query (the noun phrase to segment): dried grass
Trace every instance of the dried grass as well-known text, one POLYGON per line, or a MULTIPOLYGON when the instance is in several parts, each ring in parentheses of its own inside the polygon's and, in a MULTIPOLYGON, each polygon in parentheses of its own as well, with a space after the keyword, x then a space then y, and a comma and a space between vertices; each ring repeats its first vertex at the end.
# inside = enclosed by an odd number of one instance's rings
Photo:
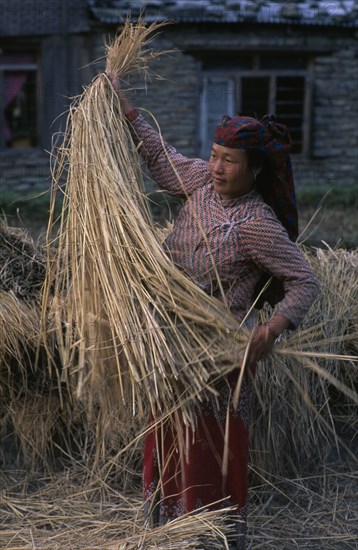
POLYGON ((166 549, 198 547, 198 541, 210 544, 211 549, 221 548, 223 519, 225 509, 221 513, 204 511, 193 517, 182 517, 169 525, 156 529, 150 529, 144 522, 142 500, 139 491, 127 491, 125 495, 114 485, 107 484, 82 466, 78 465, 67 471, 50 478, 32 477, 25 475, 20 483, 14 481, 19 475, 13 473, 6 481, 6 491, 3 495, 0 506, 1 516, 6 527, 1 534, 2 548, 13 547, 21 542, 24 546, 33 544, 38 548, 69 548, 100 549, 107 548, 129 550, 137 548, 151 548, 166 549), (29 492, 29 485, 33 488, 29 492))
MULTIPOLYGON (((218 301, 209 297, 175 267, 163 251, 158 234, 150 216, 143 192, 139 157, 117 97, 105 76, 101 74, 71 108, 68 121, 68 130, 54 170, 54 187, 58 190, 63 172, 68 171, 60 231, 56 243, 58 253, 57 260, 49 262, 47 284, 44 294, 44 321, 54 324, 62 362, 71 388, 75 385, 77 398, 85 399, 89 411, 99 402, 103 411, 108 411, 115 406, 140 415, 146 414, 148 403, 153 415, 166 414, 174 407, 179 409, 185 422, 193 425, 195 421, 195 403, 202 399, 202 393, 211 381, 232 369, 247 341, 246 336, 228 309, 218 301), (50 287, 54 289, 53 297, 49 292, 50 287)), ((108 50, 107 69, 123 77, 144 64, 154 54, 146 52, 147 37, 157 26, 132 28, 128 23, 122 34, 108 50)))
MULTIPOLYGON (((112 480, 105 484, 102 478, 89 473, 85 467, 78 464, 50 478, 38 475, 30 477, 27 473, 12 471, 3 475, 0 503, 0 515, 2 519, 0 530, 1 549, 25 548, 78 549, 147 550, 155 548, 159 550, 194 548, 224 549, 223 534, 227 528, 224 518, 225 511, 217 512, 201 512, 193 516, 186 516, 157 529, 149 529, 144 520, 141 495, 138 489, 127 490, 125 496, 112 480)), ((263 477, 260 484, 251 488, 247 548, 289 550, 297 548, 315 550, 324 548, 328 550, 354 549, 356 544, 358 517, 355 501, 356 494, 357 472, 346 463, 329 462, 299 478, 289 480, 278 476, 269 484, 263 477)))
POLYGON ((358 256, 357 251, 334 250, 318 249, 315 253, 302 249, 321 282, 321 292, 299 331, 277 346, 276 353, 258 366, 255 386, 253 427, 251 437, 251 460, 255 467, 262 468, 266 475, 287 475, 288 471, 299 472, 304 464, 318 460, 323 462, 332 445, 341 446, 336 430, 343 425, 357 425, 358 364, 356 355, 358 338, 358 283, 357 276, 358 256))
POLYGON ((109 71, 121 77, 139 76, 145 81, 150 75, 150 64, 153 60, 171 52, 169 51, 160 51, 147 47, 157 38, 159 29, 168 25, 170 21, 157 22, 147 25, 145 21, 140 19, 135 25, 131 24, 129 19, 125 24, 118 35, 116 40, 106 46, 106 72, 109 71))
MULTIPOLYGON (((3 380, 10 365, 15 362, 19 365, 21 365, 30 351, 35 352, 38 343, 40 322, 40 309, 38 303, 29 303, 20 299, 11 291, 4 291, 0 289, 0 299, 1 303, 0 316, 0 379, 3 380)), ((0 387, 4 385, 2 382, 0 387)))
POLYGON ((1 219, 0 224, 0 350, 0 403, 5 401, 7 395, 17 393, 25 386, 28 375, 28 369, 31 370, 39 339, 40 313, 40 297, 39 292, 44 280, 45 274, 44 256, 41 250, 37 248, 26 232, 19 229, 10 228, 5 221, 1 219))
POLYGON ((266 550, 274 548, 281 550, 301 549, 320 550, 356 549, 358 514, 356 503, 356 488, 358 481, 357 471, 353 465, 351 470, 347 461, 341 460, 321 464, 313 470, 300 477, 288 479, 277 476, 269 483, 265 476, 261 477, 261 484, 251 488, 251 512, 249 518, 251 548, 266 550))
MULTIPOLYGON (((13 453, 13 460, 20 457, 31 467, 46 463, 49 468, 54 448, 54 441, 58 436, 60 428, 59 418, 65 419, 66 415, 54 372, 48 368, 47 361, 40 344, 41 310, 40 290, 45 278, 45 256, 41 247, 35 244, 26 231, 16 228, 10 228, 5 221, 0 221, 0 304, 0 433, 3 443, 1 451, 7 454, 13 453)), ((67 429, 70 434, 71 429, 70 424, 67 429)))

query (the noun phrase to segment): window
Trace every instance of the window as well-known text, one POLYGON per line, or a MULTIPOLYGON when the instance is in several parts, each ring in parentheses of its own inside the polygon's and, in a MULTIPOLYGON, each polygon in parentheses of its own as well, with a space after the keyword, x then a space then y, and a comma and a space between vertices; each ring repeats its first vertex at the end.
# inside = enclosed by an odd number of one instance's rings
POLYGON ((287 125, 290 131, 293 143, 292 154, 308 155, 311 110, 312 64, 309 58, 301 56, 292 57, 255 55, 242 57, 235 56, 233 53, 221 54, 219 59, 217 53, 202 59, 203 75, 201 105, 201 155, 208 159, 215 127, 221 115, 226 114, 233 116, 238 112, 261 118, 264 114, 271 113, 276 115, 279 120, 287 125))
POLYGON ((1 133, 0 138, 0 145, 2 148, 31 147, 36 146, 38 138, 37 133, 37 112, 36 108, 37 72, 36 53, 7 51, 0 51, 0 85, 1 101, 0 124, 1 133))

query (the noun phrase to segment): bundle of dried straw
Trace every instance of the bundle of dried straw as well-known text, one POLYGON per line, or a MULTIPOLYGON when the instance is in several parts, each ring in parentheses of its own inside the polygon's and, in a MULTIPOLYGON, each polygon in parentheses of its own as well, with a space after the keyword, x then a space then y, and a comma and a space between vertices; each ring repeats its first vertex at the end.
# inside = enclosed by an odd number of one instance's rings
POLYGON ((251 432, 251 464, 254 471, 263 478, 301 471, 307 462, 319 460, 322 464, 332 450, 332 442, 338 450, 343 444, 347 452, 352 453, 348 440, 344 443, 336 432, 342 432, 342 426, 353 426, 357 421, 356 411, 358 378, 357 350, 358 336, 358 282, 357 278, 358 256, 357 251, 318 249, 314 252, 301 248, 321 282, 321 292, 299 330, 277 347, 275 353, 257 368, 253 409, 253 428, 251 432))
MULTIPOLYGON (((77 397, 87 398, 88 404, 101 403, 102 410, 122 405, 142 415, 145 402, 155 415, 166 413, 179 406, 185 422, 194 423, 193 404, 209 383, 233 368, 246 341, 244 333, 228 310, 218 301, 210 298, 176 268, 164 253, 143 194, 140 161, 117 96, 105 76, 100 74, 71 107, 68 119, 68 129, 54 169, 54 187, 58 191, 63 173, 67 170, 67 177, 60 232, 57 241, 57 260, 49 262, 47 283, 44 294, 44 316, 54 324, 64 369, 76 386, 77 397)), ((147 36, 161 25, 126 24, 119 37, 108 49, 106 69, 122 78, 136 70, 146 71, 147 61, 158 54, 146 48, 151 39, 147 36)))

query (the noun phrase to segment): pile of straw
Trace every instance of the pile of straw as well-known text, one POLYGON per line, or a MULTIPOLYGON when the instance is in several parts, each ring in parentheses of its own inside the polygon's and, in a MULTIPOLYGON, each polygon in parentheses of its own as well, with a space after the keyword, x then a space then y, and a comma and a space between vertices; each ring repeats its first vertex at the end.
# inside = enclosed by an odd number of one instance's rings
MULTIPOLYGON (((60 231, 56 241, 57 259, 49 262, 47 284, 44 294, 44 320, 54 324, 63 366, 71 387, 75 387, 77 397, 86 400, 89 410, 99 403, 102 411, 108 411, 114 406, 143 416, 147 403, 155 416, 168 413, 178 407, 186 423, 195 424, 195 400, 202 399, 201 393, 213 381, 238 364, 239 353, 245 346, 246 338, 229 310, 217 300, 210 298, 176 268, 164 252, 144 198, 139 157, 118 99, 106 77, 100 74, 71 107, 68 120, 68 129, 54 169, 54 190, 59 190, 62 174, 67 171, 66 192, 64 197, 60 231)), ((147 49, 148 35, 159 27, 126 24, 122 33, 108 50, 106 69, 122 78, 136 70, 145 70, 148 59, 157 55, 147 49)))
MULTIPOLYGON (((40 297, 39 292, 45 278, 45 255, 35 244, 25 231, 18 229, 10 228, 4 220, 0 220, 0 298, 1 302, 0 319, 0 393, 5 391, 5 381, 15 367, 21 368, 29 357, 34 354, 38 343, 40 315, 40 297)), ((23 376, 17 375, 16 383, 18 387, 25 375, 24 368, 22 368, 23 376)))
POLYGON ((315 253, 302 249, 321 283, 321 292, 299 330, 277 346, 276 353, 259 365, 256 374, 253 410, 253 425, 251 433, 251 462, 255 471, 260 471, 264 478, 301 471, 303 465, 318 460, 323 462, 334 444, 338 449, 342 444, 337 433, 344 426, 357 424, 356 412, 358 379, 357 347, 358 339, 358 282, 357 277, 358 251, 333 250, 328 249, 317 249, 315 253))
MULTIPOLYGON (((41 473, 33 474, 15 471, 3 472, 0 482, 1 489, 0 508, 1 525, 0 530, 1 547, 8 550, 37 548, 102 550, 107 548, 113 550, 175 550, 183 548, 202 549, 224 549, 223 536, 226 527, 223 521, 223 512, 201 512, 193 516, 184 516, 158 529, 149 529, 144 520, 141 493, 137 487, 128 487, 124 494, 122 486, 95 473, 91 473, 85 463, 76 463, 72 467, 49 477, 41 473)), ((267 550, 296 548, 314 550, 334 550, 355 548, 358 520, 356 501, 357 473, 348 461, 324 463, 299 478, 289 480, 275 476, 270 484, 262 483, 250 489, 248 547, 267 550)))
POLYGON ((38 343, 40 320, 40 313, 39 304, 31 302, 29 303, 16 297, 13 292, 8 292, 0 289, 0 298, 1 302, 0 317, 0 371, 2 380, 6 373, 15 364, 19 366, 23 364, 29 356, 35 352, 38 343))
MULTIPOLYGON (((48 476, 18 471, 4 472, 1 482, 2 496, 0 500, 0 513, 2 520, 2 527, 0 532, 2 548, 13 548, 17 546, 24 548, 58 548, 130 550, 138 548, 149 549, 203 548, 207 547, 220 549, 223 545, 224 519, 225 509, 219 512, 210 512, 203 510, 194 516, 185 516, 166 526, 151 530, 144 520, 143 503, 139 487, 133 484, 123 492, 123 485, 90 470, 85 460, 81 462, 73 463, 71 468, 48 476)), ((117 466, 122 473, 122 478, 126 477, 125 466, 131 453, 117 466)))
MULTIPOLYGON (((39 292, 45 277, 45 260, 44 255, 24 230, 10 228, 5 221, 0 221, 0 298, 1 302, 0 317, 0 391, 4 391, 5 378, 14 366, 21 367, 29 356, 35 352, 38 343, 40 315, 40 297, 39 292)), ((23 377, 19 376, 16 383, 20 384, 23 377)))
POLYGON ((40 291, 45 278, 46 258, 43 249, 34 242, 26 231, 9 227, 5 221, 0 221, 0 303, 0 436, 2 443, 0 454, 2 460, 15 462, 17 458, 23 459, 30 467, 46 463, 50 467, 50 459, 53 455, 55 440, 62 443, 68 439, 71 428, 68 411, 64 407, 54 370, 48 367, 46 355, 40 344, 41 314, 41 298, 40 291), (62 430, 64 436, 60 439, 58 433, 62 430))
POLYGON ((311 469, 289 479, 277 476, 268 483, 262 478, 259 485, 251 487, 251 503, 249 517, 249 548, 259 548, 265 550, 298 548, 302 550, 342 550, 355 549, 358 533, 358 510, 355 502, 356 498, 357 471, 355 463, 342 456, 331 461, 317 464, 311 469))

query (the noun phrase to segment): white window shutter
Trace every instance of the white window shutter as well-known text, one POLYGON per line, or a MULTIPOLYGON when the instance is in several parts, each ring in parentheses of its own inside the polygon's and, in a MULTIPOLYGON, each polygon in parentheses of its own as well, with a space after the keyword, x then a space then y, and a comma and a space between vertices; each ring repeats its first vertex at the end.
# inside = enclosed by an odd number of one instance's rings
POLYGON ((235 83, 234 78, 227 78, 220 76, 211 75, 204 77, 202 84, 202 89, 200 105, 200 144, 201 142, 200 153, 202 158, 208 159, 213 141, 215 129, 219 120, 224 115, 234 116, 235 110, 235 83))

